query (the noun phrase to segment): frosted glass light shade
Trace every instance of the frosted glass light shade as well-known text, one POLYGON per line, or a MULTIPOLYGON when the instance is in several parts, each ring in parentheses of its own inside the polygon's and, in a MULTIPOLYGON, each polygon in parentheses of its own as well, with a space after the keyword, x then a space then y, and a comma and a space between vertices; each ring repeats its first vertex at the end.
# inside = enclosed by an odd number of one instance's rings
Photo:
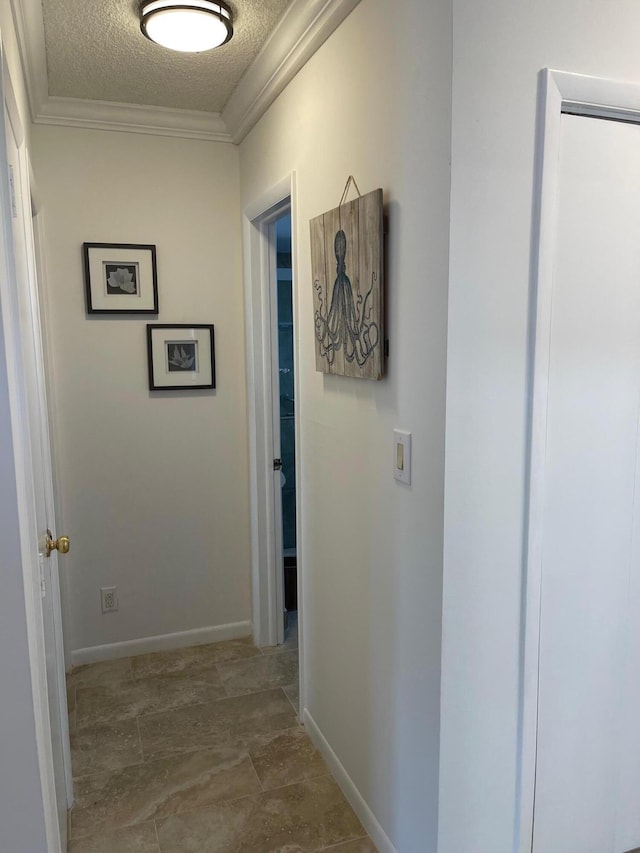
POLYGON ((142 33, 151 40, 170 49, 183 52, 200 52, 210 50, 227 42, 233 34, 232 12, 224 3, 207 0, 189 0, 185 3, 178 0, 146 0, 140 7, 142 33))

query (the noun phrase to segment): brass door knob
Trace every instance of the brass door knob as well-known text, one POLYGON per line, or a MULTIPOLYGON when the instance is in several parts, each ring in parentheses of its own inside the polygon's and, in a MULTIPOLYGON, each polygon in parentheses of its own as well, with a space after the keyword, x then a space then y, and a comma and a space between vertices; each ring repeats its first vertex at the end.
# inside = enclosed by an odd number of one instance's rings
POLYGON ((46 555, 48 558, 53 550, 56 550, 62 554, 68 554, 70 547, 70 539, 66 536, 61 536, 54 540, 50 530, 47 530, 45 546, 46 555))

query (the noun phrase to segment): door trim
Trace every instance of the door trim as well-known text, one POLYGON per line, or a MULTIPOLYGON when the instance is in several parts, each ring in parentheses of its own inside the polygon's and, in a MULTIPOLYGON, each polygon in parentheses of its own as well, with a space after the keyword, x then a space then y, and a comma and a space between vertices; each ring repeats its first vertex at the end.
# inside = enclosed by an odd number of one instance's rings
MULTIPOLYGON (((287 209, 291 210, 292 233, 295 397, 299 401, 299 359, 297 334, 298 296, 295 271, 297 267, 296 246, 297 220, 296 175, 292 172, 247 205, 243 212, 243 241, 248 403, 253 606, 253 634, 257 646, 274 645, 282 641, 283 579, 279 570, 276 549, 274 477, 272 469, 274 400, 272 355, 273 319, 272 310, 271 239, 272 223, 287 209)), ((302 548, 300 524, 301 484, 299 418, 296 416, 296 475, 297 547, 300 555, 302 548)), ((303 599, 303 583, 300 560, 298 560, 298 580, 299 612, 303 599)), ((302 651, 302 613, 299 617, 300 646, 302 651)))
POLYGON ((640 123, 640 85, 592 77, 544 68, 540 73, 539 80, 532 244, 529 346, 528 454, 527 493, 525 510, 524 575, 522 607, 519 760, 516 825, 514 848, 515 853, 531 853, 533 842, 537 741, 543 526, 543 504, 545 483, 546 429, 554 261, 557 221, 561 119, 563 113, 640 123))

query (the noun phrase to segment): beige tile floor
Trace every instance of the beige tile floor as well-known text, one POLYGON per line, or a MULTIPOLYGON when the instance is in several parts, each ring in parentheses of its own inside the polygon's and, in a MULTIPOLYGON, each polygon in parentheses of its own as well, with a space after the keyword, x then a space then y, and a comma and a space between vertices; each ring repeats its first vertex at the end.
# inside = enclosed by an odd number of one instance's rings
POLYGON ((259 650, 249 638, 77 667, 67 678, 75 802, 69 818, 69 853, 313 853, 375 853, 375 849, 297 718, 297 635, 294 621, 282 647, 259 650))

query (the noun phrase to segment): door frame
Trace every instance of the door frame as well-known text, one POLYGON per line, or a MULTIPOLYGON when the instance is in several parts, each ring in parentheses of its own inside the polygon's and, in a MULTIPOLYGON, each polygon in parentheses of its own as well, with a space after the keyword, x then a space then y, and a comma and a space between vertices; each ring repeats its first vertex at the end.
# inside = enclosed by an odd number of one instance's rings
POLYGON ((514 849, 517 853, 531 853, 533 842, 537 748, 539 661, 543 543, 543 506, 545 486, 546 428, 549 381, 551 322, 557 217, 560 140, 562 114, 569 114, 636 123, 640 124, 640 85, 543 68, 539 78, 531 268, 531 290, 529 339, 528 460, 525 518, 523 599, 522 600, 520 733, 516 826, 514 849))
MULTIPOLYGON (((16 278, 11 221, 13 204, 6 170, 3 166, 0 181, 1 234, 0 239, 2 270, 0 277, 0 317, 5 337, 6 375, 9 409, 12 428, 12 447, 16 485, 16 506, 20 530, 7 531, 6 545, 14 542, 19 551, 23 577, 25 612, 36 741, 47 844, 50 853, 61 853, 61 836, 57 810, 51 731, 49 717, 38 548, 34 492, 33 461, 29 444, 30 427, 20 335, 20 315, 17 297, 10 284, 16 278)), ((0 119, 0 163, 7 163, 5 136, 4 103, 20 150, 22 175, 28 166, 24 156, 24 132, 4 50, 4 44, 0 34, 2 115, 0 119)))
MULTIPOLYGON (((300 527, 301 483, 299 420, 299 349, 297 329, 298 305, 296 240, 297 226, 296 175, 293 171, 248 204, 243 211, 243 245, 248 401, 253 608, 253 635, 258 646, 275 645, 282 641, 283 581, 277 550, 281 538, 276 529, 278 522, 274 484, 273 455, 276 384, 274 380, 273 353, 277 343, 274 336, 272 301, 273 297, 273 224, 287 209, 291 211, 295 389, 296 405, 296 438, 295 461, 296 468, 297 550, 301 552, 302 540, 300 527)), ((300 559, 297 564, 299 608, 301 612, 303 597, 303 582, 300 559)), ((301 613, 299 619, 300 643, 302 647, 301 613)))

